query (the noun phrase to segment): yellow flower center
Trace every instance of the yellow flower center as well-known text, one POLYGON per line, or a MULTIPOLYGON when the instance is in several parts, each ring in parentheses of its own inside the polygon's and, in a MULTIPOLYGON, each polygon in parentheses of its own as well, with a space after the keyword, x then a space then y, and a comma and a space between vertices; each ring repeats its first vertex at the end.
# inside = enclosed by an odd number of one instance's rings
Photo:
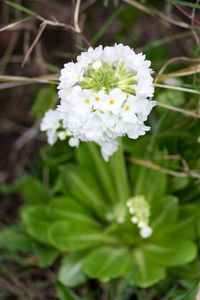
POLYGON ((110 101, 109 99, 109 104, 112 105, 116 102, 112 99, 110 101))
POLYGON ((88 98, 84 100, 84 102, 87 106, 88 105, 90 101, 89 100, 88 98))

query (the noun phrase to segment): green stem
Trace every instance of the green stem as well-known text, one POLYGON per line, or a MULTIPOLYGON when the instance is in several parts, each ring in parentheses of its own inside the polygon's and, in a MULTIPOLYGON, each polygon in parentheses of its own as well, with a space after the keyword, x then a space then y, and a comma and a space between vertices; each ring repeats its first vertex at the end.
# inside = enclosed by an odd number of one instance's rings
POLYGON ((112 203, 115 203, 116 201, 116 194, 115 189, 113 184, 112 179, 110 175, 109 170, 107 167, 107 164, 105 163, 97 150, 97 147, 92 143, 86 143, 86 145, 93 161, 94 163, 94 165, 98 173, 99 181, 101 182, 105 192, 109 198, 112 203))
POLYGON ((117 193, 118 198, 117 200, 125 203, 128 199, 130 194, 126 167, 125 162, 122 145, 122 143, 120 143, 120 146, 117 152, 111 157, 110 162, 110 166, 115 186, 117 193))

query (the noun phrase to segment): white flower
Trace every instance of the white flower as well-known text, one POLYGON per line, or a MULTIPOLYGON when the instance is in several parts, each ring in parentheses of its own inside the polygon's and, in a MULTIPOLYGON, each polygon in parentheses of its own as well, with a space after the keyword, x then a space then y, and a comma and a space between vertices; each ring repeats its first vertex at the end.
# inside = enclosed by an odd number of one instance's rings
POLYGON ((52 145, 57 141, 57 139, 63 140, 67 137, 68 133, 66 129, 61 128, 60 118, 59 116, 59 112, 56 110, 49 109, 45 114, 40 126, 41 131, 43 131, 47 133, 48 142, 51 146, 52 145))
POLYGON ((57 134, 58 139, 63 140, 65 140, 66 139, 68 135, 66 131, 58 131, 57 134))
POLYGON ((72 147, 78 147, 79 145, 79 140, 76 138, 71 137, 69 140, 69 145, 72 147))
POLYGON ((59 114, 58 121, 54 129, 51 122, 51 129, 46 129, 50 143, 54 142, 58 137, 65 138, 64 133, 57 134, 57 129, 62 123, 62 127, 71 137, 68 143, 72 146, 78 147, 80 141, 92 141, 100 145, 102 154, 106 161, 118 148, 117 138, 127 135, 130 138, 135 139, 147 132, 151 128, 144 124, 151 110, 156 105, 154 101, 148 99, 152 97, 154 89, 150 66, 150 61, 145 60, 145 56, 141 53, 137 54, 128 46, 116 45, 104 48, 100 46, 94 49, 90 47, 87 52, 82 52, 77 58, 77 62, 65 64, 63 69, 61 70, 60 83, 58 87, 58 92, 60 99, 60 103, 57 108, 57 113, 59 114))
POLYGON ((132 55, 136 53, 128 46, 127 45, 125 46, 122 44, 115 44, 114 47, 119 57, 120 60, 121 58, 124 62, 126 58, 127 57, 131 55, 132 55))
POLYGON ((125 93, 120 90, 119 88, 116 88, 112 90, 107 95, 104 91, 101 95, 100 93, 100 99, 99 108, 100 108, 102 112, 111 112, 114 114, 119 114, 120 111, 123 104, 127 97, 125 93))
POLYGON ((126 204, 128 208, 129 213, 131 214, 131 218, 130 219, 132 223, 137 225, 139 229, 140 235, 143 238, 147 238, 151 236, 153 232, 153 230, 149 225, 150 212, 150 208, 149 204, 146 200, 144 196, 136 196, 134 197, 129 199, 126 204))
POLYGON ((74 107, 76 111, 76 113, 84 114, 89 112, 91 110, 92 106, 92 101, 91 92, 87 90, 81 90, 74 94, 73 103, 74 107), (77 112, 77 107, 79 107, 79 109, 77 112))
POLYGON ((100 46, 94 49, 91 46, 86 52, 82 52, 77 58, 78 63, 81 63, 84 67, 89 65, 90 64, 100 60, 102 54, 102 50, 103 48, 100 44, 100 46))
POLYGON ((146 238, 150 237, 152 235, 153 231, 151 227, 147 226, 145 227, 143 227, 140 231, 140 233, 141 237, 146 238))
POLYGON ((83 74, 83 68, 81 64, 77 63, 70 62, 72 63, 65 64, 63 69, 61 70, 60 83, 58 87, 58 88, 62 88, 68 86, 66 87, 71 87, 77 83, 78 82, 82 80, 83 74))
POLYGON ((45 114, 40 126, 41 131, 45 131, 47 132, 48 142, 51 146, 52 145, 56 142, 57 138, 57 129, 58 129, 60 125, 59 124, 59 115, 58 111, 50 109, 45 114))
POLYGON ((104 63, 108 63, 115 62, 120 59, 118 58, 120 57, 115 47, 111 47, 107 46, 103 49, 102 53, 101 58, 104 63))
POLYGON ((135 96, 132 96, 128 97, 125 103, 122 107, 121 112, 121 116, 124 122, 126 122, 137 123, 138 119, 135 113, 136 113, 135 106, 136 101, 136 97, 135 96))
POLYGON ((68 95, 70 92, 72 87, 76 84, 82 80, 83 74, 84 72, 82 64, 70 62, 72 63, 65 64, 63 69, 61 70, 60 83, 58 86, 59 92, 59 96, 61 99, 65 99, 68 95))
POLYGON ((105 161, 108 161, 109 157, 115 152, 116 152, 118 148, 118 144, 117 141, 113 140, 114 141, 105 142, 99 145, 101 145, 101 152, 103 157, 105 161))

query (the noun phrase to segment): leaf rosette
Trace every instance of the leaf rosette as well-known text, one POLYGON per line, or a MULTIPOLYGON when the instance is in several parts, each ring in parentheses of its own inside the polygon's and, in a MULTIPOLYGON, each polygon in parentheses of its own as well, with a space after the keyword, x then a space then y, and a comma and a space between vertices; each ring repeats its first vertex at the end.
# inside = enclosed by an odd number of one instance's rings
MULTIPOLYGON (((54 194, 45 204, 38 204, 39 192, 36 199, 22 209, 22 218, 28 232, 34 239, 42 244, 55 249, 64 256, 58 275, 59 280, 67 286, 72 287, 84 282, 87 277, 96 278, 102 281, 108 281, 114 278, 122 278, 128 280, 132 284, 142 287, 151 286, 165 277, 168 268, 186 264, 195 259, 197 250, 194 241, 195 234, 194 223, 197 213, 196 207, 192 205, 181 206, 176 196, 166 195, 167 179, 165 174, 132 165, 125 166, 122 149, 115 153, 108 163, 103 160, 96 145, 88 143, 79 148, 76 154, 75 162, 70 161, 61 164, 54 188, 54 194), (145 211, 145 217, 148 217, 148 225, 152 230, 151 234, 145 237, 141 235, 139 226, 133 222, 127 203, 127 199, 140 196, 148 203, 149 212, 145 211)), ((41 196, 45 194, 42 190, 41 196)))

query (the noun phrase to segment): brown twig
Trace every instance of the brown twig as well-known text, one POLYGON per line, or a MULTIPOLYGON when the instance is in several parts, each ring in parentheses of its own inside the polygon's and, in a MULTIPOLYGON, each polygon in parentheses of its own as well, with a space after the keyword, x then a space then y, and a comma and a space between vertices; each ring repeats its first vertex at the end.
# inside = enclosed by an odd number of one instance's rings
POLYGON ((170 169, 164 168, 152 162, 153 161, 139 159, 139 158, 132 157, 128 157, 128 161, 135 164, 146 167, 146 168, 157 171, 161 173, 162 173, 173 176, 174 177, 180 177, 178 178, 188 177, 200 179, 200 173, 198 173, 192 170, 188 170, 187 172, 183 172, 175 171, 170 169))
POLYGON ((173 73, 162 74, 158 76, 157 74, 156 79, 156 84, 158 81, 158 83, 162 82, 167 79, 169 78, 180 77, 191 75, 192 75, 196 74, 200 72, 200 64, 196 65, 195 65, 185 68, 181 69, 177 71, 171 72, 173 73))
POLYGON ((40 38, 46 27, 47 26, 46 23, 42 23, 36 37, 33 42, 25 56, 22 64, 22 68, 24 66, 28 59, 35 46, 40 38))
POLYGON ((0 75, 0 82, 8 82, 23 83, 43 83, 54 84, 58 84, 58 76, 54 75, 47 75, 35 77, 16 76, 14 76, 0 75))
POLYGON ((149 7, 151 6, 144 5, 134 0, 123 0, 124 2, 129 4, 146 13, 154 17, 158 17, 162 20, 173 25, 175 25, 179 27, 187 29, 191 27, 190 25, 184 22, 176 20, 159 11, 159 10, 154 7, 149 7))
POLYGON ((157 106, 162 108, 170 110, 176 112, 184 114, 182 115, 186 115, 186 116, 200 119, 200 114, 194 112, 190 110, 187 110, 180 108, 167 104, 157 102, 157 106))
POLYGON ((77 33, 81 33, 81 30, 79 26, 79 15, 81 0, 77 0, 76 3, 74 14, 74 27, 77 33))
POLYGON ((34 18, 33 16, 29 17, 23 19, 9 24, 1 28, 0 27, 0 32, 2 32, 6 30, 11 30, 17 27, 23 23, 28 21, 34 18))
POLYGON ((175 57, 168 60, 162 67, 157 74, 155 78, 155 83, 156 83, 158 79, 163 73, 166 68, 171 64, 178 61, 194 62, 200 62, 200 59, 198 58, 191 58, 183 56, 178 56, 180 57, 175 57))
POLYGON ((186 88, 179 86, 166 85, 154 83, 154 86, 157 87, 162 88, 175 90, 184 92, 189 93, 200 95, 200 91, 199 91, 192 89, 186 88))
MULTIPOLYGON (((174 6, 183 14, 191 20, 193 18, 192 15, 191 15, 184 10, 183 7, 179 6, 179 5, 174 3, 174 6)), ((200 22, 199 21, 194 19, 194 22, 200 25, 200 22)))

